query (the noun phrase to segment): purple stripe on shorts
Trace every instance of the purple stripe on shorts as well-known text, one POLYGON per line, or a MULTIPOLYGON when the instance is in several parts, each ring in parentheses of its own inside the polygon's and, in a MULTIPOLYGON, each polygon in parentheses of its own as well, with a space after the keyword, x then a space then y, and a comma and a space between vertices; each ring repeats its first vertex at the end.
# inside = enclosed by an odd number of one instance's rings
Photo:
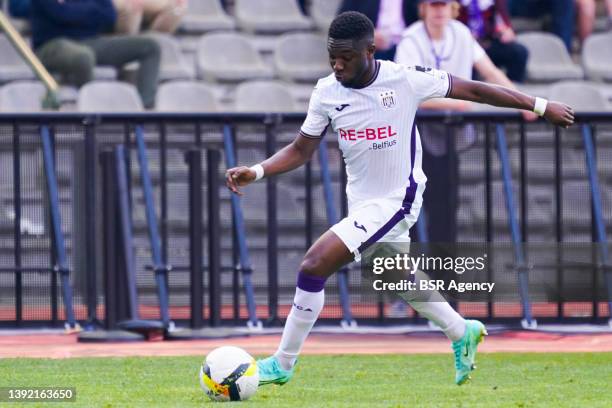
POLYGON ((322 291, 326 282, 326 278, 318 276, 307 274, 301 271, 298 273, 297 287, 305 291, 310 292, 314 292, 314 293, 322 291))
POLYGON ((363 253, 368 247, 375 243, 379 240, 385 235, 398 223, 404 218, 404 211, 401 209, 395 213, 392 218, 379 229, 367 240, 360 245, 358 249, 358 253, 363 253))
POLYGON ((392 216, 393 217, 378 230, 367 240, 360 245, 358 249, 358 253, 363 253, 367 248, 378 241, 385 235, 403 219, 404 219, 405 215, 410 213, 413 202, 415 198, 418 185, 415 181, 413 176, 413 172, 415 164, 416 154, 416 124, 413 123, 410 142, 411 152, 411 168, 409 180, 410 183, 406 190, 406 194, 402 203, 402 208, 392 216))

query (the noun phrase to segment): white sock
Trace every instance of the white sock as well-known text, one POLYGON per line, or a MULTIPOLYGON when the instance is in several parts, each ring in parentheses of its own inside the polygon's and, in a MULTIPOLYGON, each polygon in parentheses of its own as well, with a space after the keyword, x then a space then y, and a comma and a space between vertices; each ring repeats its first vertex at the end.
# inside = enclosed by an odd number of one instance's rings
POLYGON ((279 347, 275 354, 284 370, 288 370, 292 368, 301 350, 302 346, 319 315, 324 305, 324 290, 317 292, 309 292, 296 287, 296 292, 292 308, 287 318, 279 347))
MULTIPOLYGON (((406 301, 420 314, 437 325, 451 341, 456 341, 460 339, 464 336, 466 327, 465 319, 455 311, 438 291, 428 290, 417 290, 399 294, 406 301)), ((418 287, 418 281, 428 279, 427 275, 418 269, 415 278, 418 287)))
POLYGON ((419 302, 415 301, 409 303, 417 312, 440 327, 447 337, 452 341, 456 341, 460 339, 465 335, 466 323, 462 316, 457 313, 447 302, 433 301, 419 302))

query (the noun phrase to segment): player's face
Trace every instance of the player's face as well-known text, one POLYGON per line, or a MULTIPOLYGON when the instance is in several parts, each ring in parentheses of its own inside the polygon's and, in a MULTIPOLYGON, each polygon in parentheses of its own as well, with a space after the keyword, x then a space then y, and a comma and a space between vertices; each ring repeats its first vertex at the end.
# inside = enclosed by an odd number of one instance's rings
POLYGON ((357 87, 368 79, 368 74, 373 64, 373 59, 374 47, 366 40, 356 44, 349 40, 340 40, 328 39, 328 46, 329 60, 336 79, 345 87, 357 87))
POLYGON ((452 7, 450 3, 441 2, 439 3, 428 3, 424 4, 425 8, 425 18, 427 22, 432 25, 444 26, 451 20, 452 16, 452 7))

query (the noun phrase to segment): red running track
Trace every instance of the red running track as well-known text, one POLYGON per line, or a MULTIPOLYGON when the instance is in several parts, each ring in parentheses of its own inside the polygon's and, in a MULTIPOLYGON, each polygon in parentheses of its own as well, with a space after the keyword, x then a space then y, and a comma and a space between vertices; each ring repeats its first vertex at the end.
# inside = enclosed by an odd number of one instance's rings
MULTIPOLYGON (((19 334, 19 335, 0 335, 0 358, 21 357, 54 358, 123 356, 163 356, 204 355, 214 348, 223 345, 235 345, 243 348, 255 355, 265 355, 274 352, 280 339, 280 335, 256 335, 228 339, 173 341, 157 341, 122 343, 79 343, 75 334, 19 334)), ((440 334, 414 335, 346 334, 312 334, 306 342, 303 352, 307 354, 327 354, 450 353, 450 345, 447 339, 440 334)), ((569 335, 519 331, 512 331, 488 336, 478 351, 486 352, 612 352, 612 333, 608 334, 569 335)))

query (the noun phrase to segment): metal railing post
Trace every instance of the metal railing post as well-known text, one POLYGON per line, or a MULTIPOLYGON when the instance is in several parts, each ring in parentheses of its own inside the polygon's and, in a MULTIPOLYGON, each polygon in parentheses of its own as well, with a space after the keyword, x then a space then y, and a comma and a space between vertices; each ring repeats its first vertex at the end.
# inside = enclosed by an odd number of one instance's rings
POLYGON ((49 195, 53 238, 57 263, 55 267, 56 271, 60 273, 62 285, 62 291, 67 324, 66 325, 68 330, 78 330, 79 328, 75 320, 73 305, 73 299, 72 288, 69 277, 70 273, 66 251, 64 236, 62 230, 62 223, 59 208, 59 195, 53 155, 52 150, 50 133, 48 126, 42 126, 40 132, 43 148, 43 154, 47 184, 49 195))
POLYGON ((142 126, 138 125, 135 130, 142 186, 145 199, 145 207, 149 239, 153 261, 153 265, 158 294, 160 314, 161 320, 166 327, 172 326, 169 315, 169 310, 168 289, 166 285, 167 280, 166 276, 170 268, 162 258, 161 245, 158 224, 155 209, 153 195, 153 189, 149 170, 146 147, 144 140, 144 132, 142 126))
POLYGON ((497 148, 501 164, 502 176, 506 208, 508 216, 508 221, 514 247, 514 251, 520 296, 523 309, 523 319, 521 323, 526 328, 536 328, 537 322, 532 317, 530 300, 529 299, 528 276, 529 268, 526 262, 521 234, 517 218, 517 213, 514 201, 514 194, 512 188, 512 181, 509 158, 505 135, 505 130, 502 124, 496 124, 497 148))
MULTIPOLYGON (((262 323, 257 319, 254 292, 252 281, 252 268, 246 238, 246 229, 244 223, 244 218, 242 210, 240 197, 232 193, 230 196, 234 229, 233 233, 235 235, 239 251, 239 263, 238 267, 241 273, 248 313, 248 326, 251 328, 261 328, 262 323)), ((230 125, 226 124, 223 127, 224 148, 226 164, 228 168, 236 167, 235 148, 233 138, 233 130, 230 125)))
POLYGON ((609 263, 608 250, 607 246, 608 244, 604 219, 602 209, 602 201, 600 187, 597 172, 597 167, 595 150, 590 125, 586 124, 582 124, 581 129, 584 143, 586 159, 587 171, 591 191, 592 211, 600 258, 600 264, 604 271, 604 275, 606 284, 608 297, 609 325, 612 326, 612 267, 609 263))

